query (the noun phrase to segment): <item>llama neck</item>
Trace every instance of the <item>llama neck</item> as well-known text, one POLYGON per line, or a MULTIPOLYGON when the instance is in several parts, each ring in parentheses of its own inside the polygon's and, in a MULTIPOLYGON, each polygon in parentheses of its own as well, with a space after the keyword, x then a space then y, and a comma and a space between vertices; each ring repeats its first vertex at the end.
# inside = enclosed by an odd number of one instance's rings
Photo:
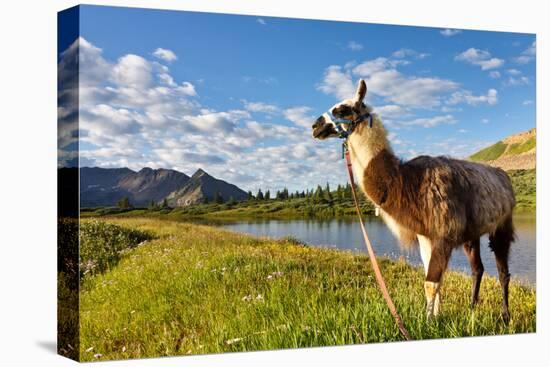
POLYGON ((392 154, 394 154, 388 141, 386 131, 381 122, 377 117, 373 116, 373 121, 372 128, 364 124, 359 125, 353 133, 348 137, 348 148, 350 152, 350 156, 355 176, 361 189, 365 192, 364 181, 364 177, 365 171, 372 159, 384 150, 392 154))

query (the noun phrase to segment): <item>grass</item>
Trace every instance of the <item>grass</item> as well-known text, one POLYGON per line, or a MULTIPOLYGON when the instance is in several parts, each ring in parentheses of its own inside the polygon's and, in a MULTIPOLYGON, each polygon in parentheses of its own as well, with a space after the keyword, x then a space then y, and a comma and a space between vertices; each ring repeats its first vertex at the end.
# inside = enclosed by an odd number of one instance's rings
POLYGON ((133 229, 126 228, 96 220, 91 220, 80 226, 80 277, 92 275, 108 270, 116 265, 124 253, 154 237, 149 233, 133 229))
POLYGON ((474 161, 489 161, 494 160, 501 156, 507 148, 507 144, 500 141, 492 145, 479 151, 471 156, 470 155, 470 159, 474 161))
POLYGON ((536 147, 536 137, 534 136, 521 143, 515 143, 511 145, 510 146, 506 152, 506 155, 516 155, 527 152, 536 147))
POLYGON ((507 172, 511 178, 516 198, 516 211, 523 212, 534 212, 536 209, 536 169, 529 170, 515 170, 507 172))
MULTIPOLYGON (((379 292, 367 257, 359 254, 307 247, 292 239, 276 240, 257 238, 207 226, 148 218, 108 218, 104 222, 119 227, 120 232, 135 231, 152 236, 145 244, 123 252, 115 265, 105 272, 98 272, 82 278, 80 306, 80 358, 84 361, 275 349, 395 341, 401 338, 379 292)), ((414 339, 422 339, 534 332, 536 319, 535 290, 513 282, 510 291, 511 322, 506 326, 500 319, 500 287, 494 278, 484 277, 481 288, 481 302, 473 312, 469 310, 470 277, 456 272, 447 272, 442 293, 443 312, 434 322, 427 322, 424 315, 423 272, 402 262, 382 259, 381 266, 391 293, 405 323, 414 339)), ((83 220, 83 227, 97 225, 96 220, 83 220)))
MULTIPOLYGON (((83 217, 119 216, 128 217, 138 217, 147 216, 159 218, 164 217, 168 219, 184 219, 192 217, 203 217, 213 219, 225 219, 264 218, 287 219, 312 218, 322 219, 338 217, 347 217, 357 215, 352 199, 338 200, 316 200, 304 198, 281 200, 253 200, 231 203, 219 204, 215 203, 201 204, 172 209, 154 209, 138 208, 134 209, 108 208, 87 209, 81 212, 83 217)), ((374 207, 370 202, 362 198, 361 207, 364 215, 374 215, 374 207)))

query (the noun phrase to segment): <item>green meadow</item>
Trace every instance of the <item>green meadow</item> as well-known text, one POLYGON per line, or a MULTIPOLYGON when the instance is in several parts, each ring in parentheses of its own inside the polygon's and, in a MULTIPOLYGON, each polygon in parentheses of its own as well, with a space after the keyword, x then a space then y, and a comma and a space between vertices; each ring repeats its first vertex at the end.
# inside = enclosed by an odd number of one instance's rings
MULTIPOLYGON (((125 217, 82 220, 80 264, 80 345, 77 351, 81 360, 86 361, 244 351, 398 341, 402 339, 377 287, 367 256, 340 251, 307 247, 292 238, 273 240, 231 232, 209 226, 153 218, 125 217)), ((495 278, 485 276, 481 285, 480 304, 472 311, 469 307, 471 280, 467 274, 452 272, 446 273, 442 294, 443 306, 441 315, 433 321, 426 321, 423 288, 423 270, 409 266, 405 261, 381 260, 381 266, 391 293, 408 330, 414 339, 424 339, 536 332, 535 289, 512 282, 510 293, 511 322, 506 326, 500 318, 500 287, 495 278)))

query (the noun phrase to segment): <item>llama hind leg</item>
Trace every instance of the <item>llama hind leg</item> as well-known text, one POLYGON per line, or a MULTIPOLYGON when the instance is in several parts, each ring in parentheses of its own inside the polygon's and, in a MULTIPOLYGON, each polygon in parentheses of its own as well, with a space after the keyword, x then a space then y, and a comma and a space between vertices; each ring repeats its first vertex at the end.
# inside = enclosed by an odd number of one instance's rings
POLYGON ((477 304, 481 280, 484 272, 484 267, 480 255, 480 240, 479 238, 473 241, 468 242, 463 245, 464 251, 469 261, 471 267, 472 275, 472 282, 471 305, 472 308, 477 304))
MULTIPOLYGON (((418 240, 420 249, 420 253, 422 261, 424 266, 425 274, 426 275, 428 274, 428 270, 431 258, 432 247, 432 243, 430 239, 426 237, 421 235, 417 235, 418 240)), ((436 291, 435 299, 433 302, 433 313, 436 317, 439 314, 441 306, 440 305, 440 292, 436 291)), ((426 294, 427 307, 428 309, 430 301, 426 294)), ((439 288, 441 285, 441 279, 439 283, 439 288)))
POLYGON ((429 319, 438 314, 440 310, 440 304, 439 297, 442 279, 450 257, 450 246, 448 250, 443 243, 434 243, 432 250, 424 285, 427 304, 427 318, 429 319))
POLYGON ((510 275, 508 265, 508 260, 509 250, 511 243, 514 239, 514 231, 511 217, 509 217, 495 232, 489 236, 490 247, 493 251, 495 255, 496 263, 499 276, 499 280, 501 285, 503 298, 502 305, 502 316, 505 323, 508 323, 510 316, 509 311, 508 294, 510 275))

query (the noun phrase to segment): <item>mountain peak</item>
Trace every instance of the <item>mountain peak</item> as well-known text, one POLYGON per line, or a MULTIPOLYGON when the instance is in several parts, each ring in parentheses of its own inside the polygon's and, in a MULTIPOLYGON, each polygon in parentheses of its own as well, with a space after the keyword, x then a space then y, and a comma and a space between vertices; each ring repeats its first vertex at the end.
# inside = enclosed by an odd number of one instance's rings
POLYGON ((211 176, 201 168, 199 168, 192 176, 192 178, 196 178, 204 176, 211 176))

